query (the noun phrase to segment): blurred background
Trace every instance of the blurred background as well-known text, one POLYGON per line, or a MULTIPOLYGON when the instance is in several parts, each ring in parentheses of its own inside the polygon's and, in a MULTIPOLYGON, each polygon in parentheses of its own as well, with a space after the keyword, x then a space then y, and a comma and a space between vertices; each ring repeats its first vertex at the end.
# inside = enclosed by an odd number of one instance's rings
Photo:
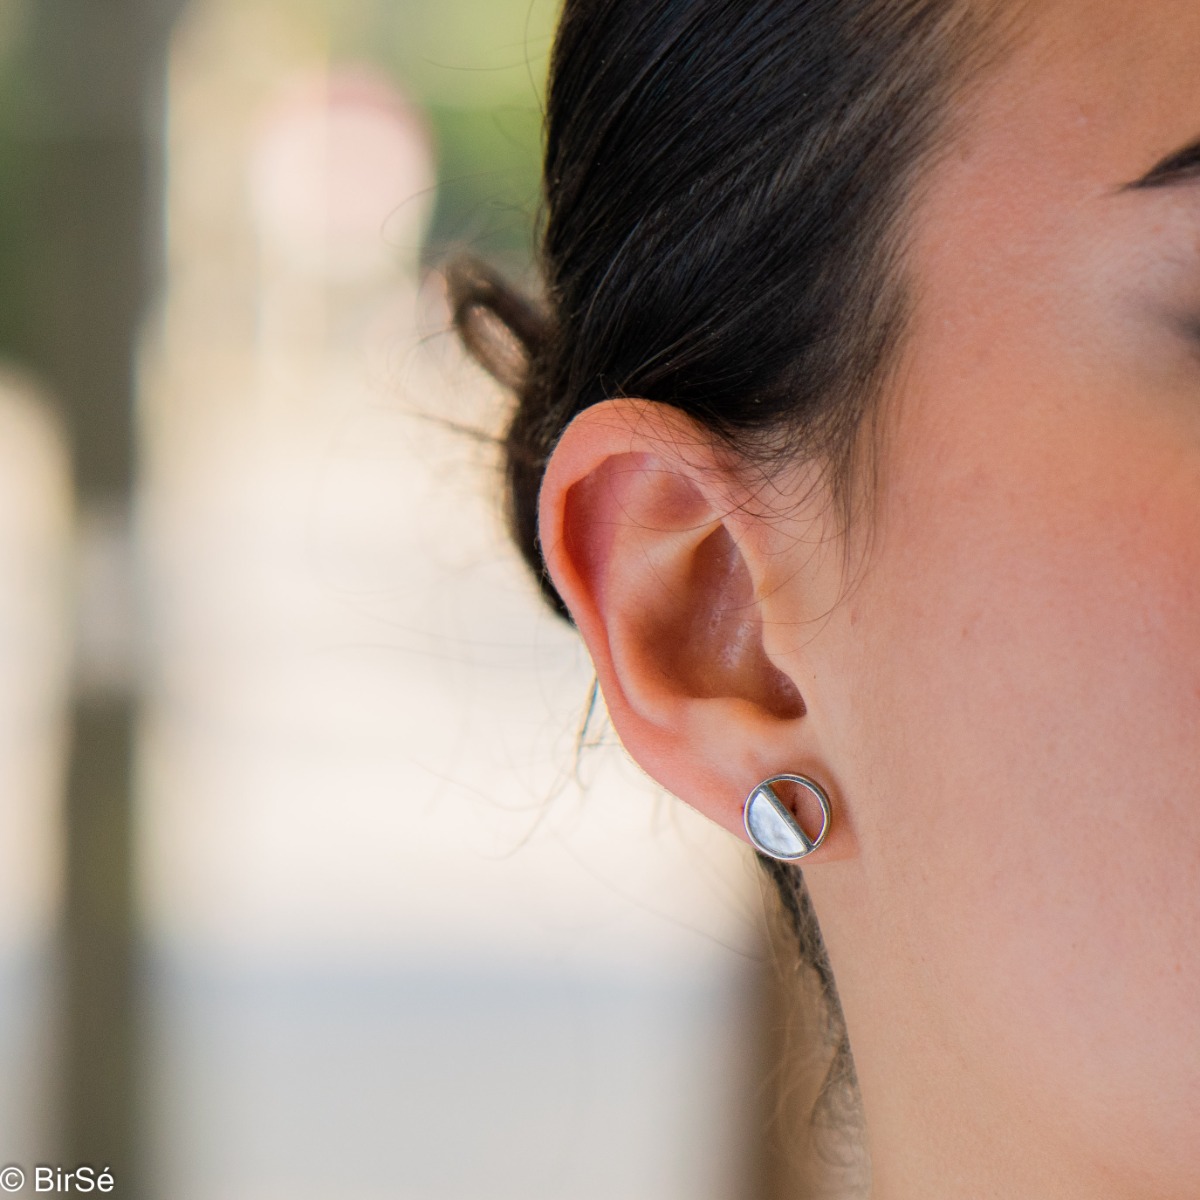
POLYGON ((528 278, 538 191, 540 99, 557 5, 540 0, 0 0, 0 1167, 38 1165, 109 1167, 123 1199, 760 1200, 804 1194, 774 1135, 797 1050, 782 1031, 786 965, 771 948, 756 869, 744 847, 653 788, 614 744, 579 640, 543 609, 501 531, 497 463, 486 436, 501 427, 506 401, 462 355, 449 331, 440 264, 464 249, 528 278))

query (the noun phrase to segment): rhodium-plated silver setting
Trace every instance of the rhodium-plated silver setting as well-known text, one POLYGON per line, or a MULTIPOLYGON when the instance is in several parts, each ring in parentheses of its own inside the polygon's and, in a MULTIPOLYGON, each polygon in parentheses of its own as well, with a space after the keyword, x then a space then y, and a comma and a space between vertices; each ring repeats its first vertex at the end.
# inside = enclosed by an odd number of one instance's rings
POLYGON ((828 833, 832 816, 830 800, 823 788, 813 780, 803 775, 785 773, 770 777, 756 786, 747 798, 744 808, 744 825, 751 842, 759 851, 779 861, 792 862, 805 858, 820 846, 828 833), (811 839, 772 786, 785 781, 797 785, 816 799, 822 811, 822 826, 815 838, 811 839))

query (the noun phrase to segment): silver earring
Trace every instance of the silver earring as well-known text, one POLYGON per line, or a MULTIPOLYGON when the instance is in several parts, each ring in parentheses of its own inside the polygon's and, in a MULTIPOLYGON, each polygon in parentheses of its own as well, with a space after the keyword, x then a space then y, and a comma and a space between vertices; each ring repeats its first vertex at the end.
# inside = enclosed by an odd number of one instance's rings
POLYGON ((747 798, 744 808, 744 825, 751 842, 761 852, 779 861, 792 862, 805 858, 821 845, 829 831, 832 815, 829 797, 821 786, 808 777, 795 774, 779 774, 765 780, 756 786, 747 798), (782 781, 791 782, 808 791, 819 803, 822 813, 822 826, 815 839, 809 837, 791 812, 777 794, 772 785, 782 781))

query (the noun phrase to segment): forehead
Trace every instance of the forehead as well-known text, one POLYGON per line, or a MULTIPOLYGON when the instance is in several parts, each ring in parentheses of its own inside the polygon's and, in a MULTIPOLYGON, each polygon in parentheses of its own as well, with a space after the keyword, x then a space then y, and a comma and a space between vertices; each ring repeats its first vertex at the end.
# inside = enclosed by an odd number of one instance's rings
POLYGON ((910 341, 920 388, 934 395, 961 382, 964 393, 1043 384, 1048 363, 1062 369, 1072 359, 1082 372, 1099 369, 1115 338, 1134 337, 1136 321, 1118 319, 1151 296, 1163 296, 1169 272, 1179 272, 1183 248, 1200 249, 1200 176, 1186 187, 1121 193, 1163 158, 1200 137, 1200 0, 1040 0, 1026 5, 1011 49, 971 92, 948 132, 945 153, 929 167, 909 214, 910 266, 916 300, 914 336, 910 341))
POLYGON ((1171 148, 1200 134, 1200 5, 1196 0, 1026 0, 1019 13, 1015 50, 987 82, 970 123, 961 128, 960 152, 997 165, 1044 170, 1080 184, 1114 183, 1136 177, 1171 148))

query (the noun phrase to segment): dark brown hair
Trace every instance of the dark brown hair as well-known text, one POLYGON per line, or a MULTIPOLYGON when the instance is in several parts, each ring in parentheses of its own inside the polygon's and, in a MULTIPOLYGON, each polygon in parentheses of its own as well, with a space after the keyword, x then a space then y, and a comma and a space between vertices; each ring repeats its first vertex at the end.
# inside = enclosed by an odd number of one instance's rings
MULTIPOLYGON (((901 346, 909 304, 903 269, 904 213, 921 170, 948 139, 947 113, 984 44, 979 9, 956 0, 566 0, 552 60, 546 115, 541 297, 524 298, 478 263, 460 262, 449 271, 455 320, 468 348, 519 397, 504 440, 510 529, 551 604, 570 619, 545 570, 537 538, 537 493, 555 441, 575 414, 607 397, 632 396, 675 406, 702 423, 746 460, 764 465, 798 454, 819 462, 847 515, 860 433, 901 346)), ((852 1065, 832 974, 800 870, 764 860, 823 995, 834 1052, 829 1081, 853 1080, 852 1065)))

